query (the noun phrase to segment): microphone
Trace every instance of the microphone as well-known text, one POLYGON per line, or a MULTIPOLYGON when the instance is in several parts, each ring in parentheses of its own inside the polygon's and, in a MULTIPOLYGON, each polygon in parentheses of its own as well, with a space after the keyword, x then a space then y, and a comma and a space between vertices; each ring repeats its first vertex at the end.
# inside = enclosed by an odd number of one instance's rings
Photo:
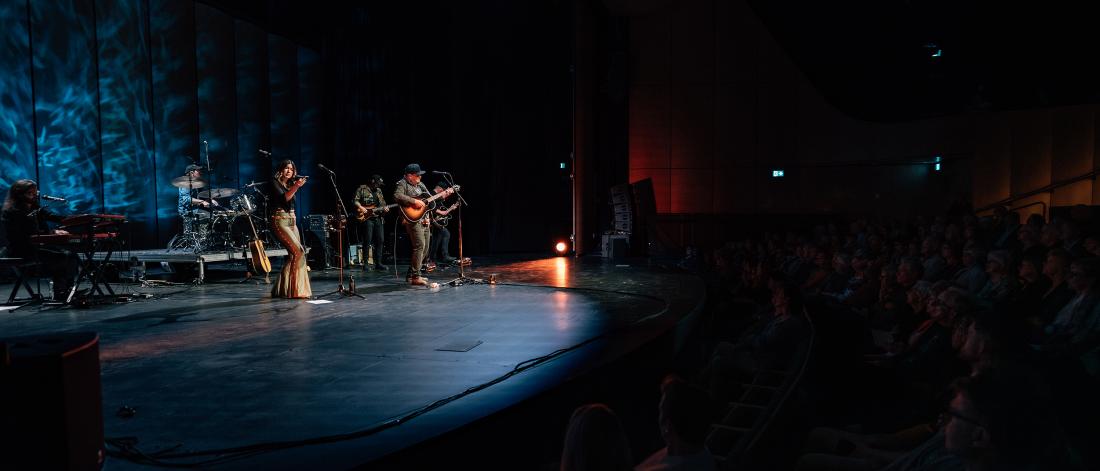
POLYGON ((62 202, 66 202, 67 200, 66 198, 58 197, 44 194, 40 194, 39 197, 44 200, 62 202))
POLYGON ((329 169, 322 164, 320 163, 318 163, 318 167, 323 170, 329 173, 330 174, 335 175, 335 172, 329 169))
POLYGON ((271 152, 266 151, 262 149, 258 149, 258 152, 262 154, 270 156, 271 154, 272 156, 271 152))
POLYGON ((444 175, 449 175, 449 173, 444 171, 432 171, 431 173, 435 174, 444 175))
POLYGON ((208 141, 204 140, 202 141, 204 145, 208 144, 208 141))

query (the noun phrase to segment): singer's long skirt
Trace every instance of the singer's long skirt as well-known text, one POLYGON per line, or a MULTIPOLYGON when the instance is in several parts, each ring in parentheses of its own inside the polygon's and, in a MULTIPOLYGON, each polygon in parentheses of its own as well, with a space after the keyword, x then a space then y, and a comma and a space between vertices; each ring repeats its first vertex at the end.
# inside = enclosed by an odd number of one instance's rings
POLYGON ((288 256, 280 274, 272 290, 272 297, 291 298, 308 298, 312 296, 311 288, 308 275, 305 253, 296 223, 294 212, 286 212, 279 210, 272 217, 272 225, 274 233, 279 241, 288 251, 288 256))

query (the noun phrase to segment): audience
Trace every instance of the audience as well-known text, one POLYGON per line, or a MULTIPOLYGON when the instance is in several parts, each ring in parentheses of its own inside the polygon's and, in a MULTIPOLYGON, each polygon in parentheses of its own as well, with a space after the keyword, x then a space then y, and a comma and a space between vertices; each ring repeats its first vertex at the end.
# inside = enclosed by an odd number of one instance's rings
POLYGON ((611 409, 602 404, 589 404, 577 408, 572 415, 566 432, 560 467, 561 471, 577 471, 630 470, 632 463, 629 446, 620 421, 611 409))
MULTIPOLYGON (((747 385, 764 373, 784 372, 808 360, 814 373, 795 386, 801 393, 799 420, 784 426, 786 453, 768 454, 766 468, 812 470, 976 470, 1100 469, 1093 443, 1099 439, 1100 402, 1100 265, 1100 229, 1082 209, 1049 223, 1042 215, 1031 215, 1023 225, 1018 213, 999 207, 990 218, 961 212, 906 221, 861 218, 750 237, 725 244, 712 257, 714 274, 721 282, 714 305, 719 306, 705 357, 689 368, 703 389, 675 379, 665 380, 658 409, 662 447, 634 469, 712 469, 716 463, 705 445, 726 413, 710 410, 711 398, 728 407, 756 389, 747 385), (802 457, 788 460, 791 443, 806 443, 802 457), (797 356, 813 331, 815 346, 804 359, 797 356)), ((596 446, 608 452, 602 468, 623 468, 625 440, 596 446)), ((561 465, 596 461, 574 450, 584 449, 577 438, 570 438, 561 465)), ((741 463, 721 462, 722 467, 759 468, 741 463)))
POLYGON ((662 384, 662 395, 658 406, 661 437, 666 446, 653 454, 635 467, 635 471, 711 470, 715 468, 714 459, 704 445, 715 411, 709 394, 704 390, 674 377, 666 377, 662 384))

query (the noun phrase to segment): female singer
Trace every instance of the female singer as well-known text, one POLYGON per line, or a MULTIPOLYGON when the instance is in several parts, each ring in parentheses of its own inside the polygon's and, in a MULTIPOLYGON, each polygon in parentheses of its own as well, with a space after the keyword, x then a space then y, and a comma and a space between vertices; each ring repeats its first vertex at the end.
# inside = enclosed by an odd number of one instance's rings
POLYGON ((296 175, 296 166, 290 159, 280 161, 276 168, 272 183, 269 189, 269 206, 273 211, 271 217, 272 227, 278 240, 288 250, 288 258, 272 290, 272 297, 293 298, 302 299, 311 297, 312 293, 308 276, 305 254, 296 222, 294 197, 299 188, 304 186, 306 177, 296 175))

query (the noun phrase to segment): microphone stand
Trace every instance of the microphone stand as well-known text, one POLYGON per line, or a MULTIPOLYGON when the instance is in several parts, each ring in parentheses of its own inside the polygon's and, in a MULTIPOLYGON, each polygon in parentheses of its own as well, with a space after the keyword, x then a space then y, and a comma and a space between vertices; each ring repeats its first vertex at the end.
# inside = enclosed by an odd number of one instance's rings
POLYGON ((354 283, 353 277, 349 284, 349 288, 345 289, 343 282, 344 261, 343 252, 343 234, 346 228, 346 222, 348 218, 346 209, 335 180, 335 173, 327 169, 322 168, 328 175, 338 202, 338 214, 335 222, 338 242, 338 286, 336 290, 323 296, 339 293, 344 296, 353 296, 365 299, 363 296, 356 293, 353 287, 354 283))
MULTIPOLYGON (((469 283, 477 284, 484 283, 484 280, 465 276, 464 264, 463 239, 462 207, 469 205, 457 190, 454 194, 458 197, 459 203, 459 207, 455 209, 458 211, 458 248, 459 277, 446 283, 452 286, 458 286, 469 283)), ((455 187, 453 179, 449 172, 440 172, 453 189, 455 187)))
MULTIPOLYGON (((213 194, 214 188, 214 172, 210 162, 209 148, 208 141, 204 140, 203 142, 205 151, 206 163, 209 184, 207 190, 207 208, 210 213, 210 216, 208 224, 208 234, 213 234, 214 224, 215 219, 213 194)), ((200 246, 196 245, 196 252, 201 252, 198 248, 200 246)))

